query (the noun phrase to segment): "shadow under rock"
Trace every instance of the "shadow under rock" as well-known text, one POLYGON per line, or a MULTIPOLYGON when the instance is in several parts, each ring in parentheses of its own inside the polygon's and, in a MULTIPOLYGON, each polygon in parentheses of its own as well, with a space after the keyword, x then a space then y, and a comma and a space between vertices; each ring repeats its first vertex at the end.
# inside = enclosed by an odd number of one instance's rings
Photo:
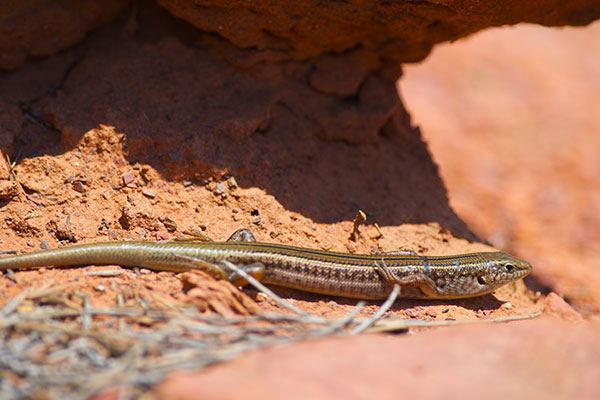
POLYGON ((241 187, 259 187, 271 194, 285 207, 321 223, 351 220, 359 208, 367 213, 370 222, 385 225, 436 222, 457 236, 472 240, 476 238, 450 208, 443 183, 418 129, 413 127, 397 95, 394 80, 377 70, 366 73, 356 94, 343 98, 315 90, 308 81, 314 68, 310 61, 258 62, 240 67, 232 59, 241 54, 210 35, 195 37, 195 47, 187 45, 190 41, 166 35, 148 41, 140 34, 122 38, 118 21, 94 35, 76 49, 35 63, 0 79, 11 82, 1 93, 5 99, 15 95, 14 103, 19 101, 18 90, 23 85, 29 87, 27 110, 44 121, 41 125, 25 115, 12 150, 26 155, 40 152, 30 141, 47 135, 57 145, 46 148, 49 153, 75 147, 85 132, 101 124, 113 126, 127 137, 128 161, 149 164, 169 180, 191 180, 200 184, 204 178, 233 175, 241 187), (59 81, 61 87, 48 93, 52 81, 59 81), (45 75, 39 71, 49 64, 56 66, 45 75), (30 82, 33 75, 40 77, 38 87, 30 82))

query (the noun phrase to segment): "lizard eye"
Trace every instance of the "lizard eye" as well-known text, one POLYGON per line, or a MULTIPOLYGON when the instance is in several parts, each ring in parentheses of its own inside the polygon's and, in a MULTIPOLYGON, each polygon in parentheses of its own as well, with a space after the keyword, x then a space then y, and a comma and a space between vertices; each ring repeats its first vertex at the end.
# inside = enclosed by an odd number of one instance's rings
POLYGON ((478 276, 477 278, 477 282, 481 285, 485 285, 486 284, 485 280, 483 276, 478 276))
POLYGON ((505 267, 506 271, 510 273, 515 269, 514 265, 510 264, 506 264, 505 267))

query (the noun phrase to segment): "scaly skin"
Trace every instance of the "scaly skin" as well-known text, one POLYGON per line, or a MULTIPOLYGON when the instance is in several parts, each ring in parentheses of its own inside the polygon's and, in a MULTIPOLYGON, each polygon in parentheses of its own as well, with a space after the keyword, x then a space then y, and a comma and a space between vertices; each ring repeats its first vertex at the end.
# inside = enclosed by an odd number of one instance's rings
POLYGON ((340 253, 267 243, 229 240, 225 242, 178 241, 168 242, 112 242, 78 245, 28 254, 0 258, 0 271, 9 269, 20 270, 45 266, 66 267, 115 264, 127 267, 140 267, 158 271, 182 272, 197 268, 206 271, 216 277, 238 281, 239 277, 222 263, 226 260, 242 267, 264 283, 328 295, 367 299, 385 299, 389 294, 395 282, 401 285, 400 297, 422 299, 451 299, 473 297, 486 294, 505 284, 521 279, 531 272, 531 264, 501 252, 489 252, 447 256, 394 255, 360 255, 340 253))

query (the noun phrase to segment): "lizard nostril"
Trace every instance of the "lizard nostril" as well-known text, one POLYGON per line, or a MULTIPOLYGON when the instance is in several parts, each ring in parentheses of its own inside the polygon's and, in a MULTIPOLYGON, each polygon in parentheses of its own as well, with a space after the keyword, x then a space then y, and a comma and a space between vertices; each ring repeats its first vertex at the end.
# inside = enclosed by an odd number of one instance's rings
POLYGON ((477 278, 477 282, 481 285, 485 285, 485 280, 483 276, 478 276, 477 278))

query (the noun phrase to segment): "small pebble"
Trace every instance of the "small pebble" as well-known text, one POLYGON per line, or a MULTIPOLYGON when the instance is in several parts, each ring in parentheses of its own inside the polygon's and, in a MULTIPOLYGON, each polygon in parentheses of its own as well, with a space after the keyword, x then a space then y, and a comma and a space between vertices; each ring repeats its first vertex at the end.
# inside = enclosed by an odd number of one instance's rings
POLYGON ((432 318, 436 318, 438 315, 438 311, 434 309, 427 309, 424 314, 432 318))
POLYGON ((163 224, 167 230, 169 232, 173 232, 177 230, 177 223, 169 218, 167 217, 162 220, 163 224))
POLYGON ((131 172, 126 172, 128 173, 124 173, 121 177, 122 180, 124 185, 127 185, 133 182, 135 178, 134 174, 131 172))
POLYGON ((72 189, 80 193, 84 193, 86 192, 84 184, 80 181, 78 180, 76 180, 72 182, 72 189))
POLYGON ((227 194, 227 188, 225 184, 221 182, 220 182, 216 184, 213 190, 213 194, 217 195, 218 196, 223 196, 227 194))
POLYGON ((229 187, 229 188, 233 189, 238 187, 238 185, 234 177, 232 176, 227 179, 227 183, 229 187))
POLYGON ((158 195, 157 190, 153 189, 146 188, 142 189, 142 194, 150 198, 154 198, 158 195))

